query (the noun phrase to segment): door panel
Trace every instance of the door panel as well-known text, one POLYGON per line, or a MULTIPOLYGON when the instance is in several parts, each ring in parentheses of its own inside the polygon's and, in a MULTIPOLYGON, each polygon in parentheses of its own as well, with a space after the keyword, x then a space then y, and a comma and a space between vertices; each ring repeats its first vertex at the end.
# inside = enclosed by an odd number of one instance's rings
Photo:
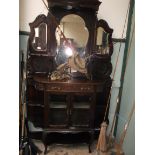
POLYGON ((91 103, 92 103, 91 100, 91 95, 89 94, 90 95, 85 95, 83 96, 79 94, 75 94, 72 99, 72 103, 70 111, 71 111, 70 114, 71 126, 74 127, 88 127, 90 126, 91 116, 90 117, 91 113, 91 106, 92 108, 91 103))
POLYGON ((49 97, 49 125, 54 127, 55 126, 64 126, 64 127, 68 126, 68 105, 69 105, 67 101, 67 95, 56 95, 50 94, 49 97))

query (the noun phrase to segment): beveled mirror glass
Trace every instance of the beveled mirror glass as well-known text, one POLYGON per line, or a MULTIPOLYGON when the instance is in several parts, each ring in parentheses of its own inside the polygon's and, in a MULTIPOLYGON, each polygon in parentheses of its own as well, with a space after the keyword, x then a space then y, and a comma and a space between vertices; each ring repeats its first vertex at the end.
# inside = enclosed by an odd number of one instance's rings
POLYGON ((97 39, 96 44, 98 53, 103 54, 109 54, 109 44, 108 40, 109 34, 106 32, 105 31, 102 27, 98 27, 97 30, 97 39))
MULTIPOLYGON (((71 44, 76 50, 79 54, 81 58, 82 57, 85 55, 85 49, 88 41, 89 33, 84 21, 80 16, 74 14, 70 14, 63 17, 60 22, 60 26, 61 30, 64 34, 65 36, 71 44)), ((64 41, 65 41, 63 37, 61 35, 59 28, 57 28, 55 33, 57 42, 57 54, 56 61, 58 65, 66 62, 67 58, 71 56, 72 54, 72 50, 66 47, 65 48, 64 41)))
POLYGON ((33 37, 32 47, 37 51, 45 51, 47 48, 47 24, 45 23, 41 23, 39 26, 34 28, 35 32, 34 39, 33 37))

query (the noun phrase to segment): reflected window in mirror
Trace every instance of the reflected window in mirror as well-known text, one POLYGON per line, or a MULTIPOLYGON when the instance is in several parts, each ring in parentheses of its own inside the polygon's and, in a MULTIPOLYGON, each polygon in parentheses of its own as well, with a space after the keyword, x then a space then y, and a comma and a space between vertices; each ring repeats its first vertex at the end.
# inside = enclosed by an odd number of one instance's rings
MULTIPOLYGON (((70 14, 65 16, 61 19, 60 24, 59 26, 61 30, 64 34, 68 41, 71 46, 79 53, 80 57, 84 57, 86 52, 85 50, 87 45, 89 34, 88 30, 83 19, 79 16, 74 14, 70 14)), ((69 57, 73 54, 70 48, 65 45, 65 41, 63 37, 62 35, 61 37, 61 33, 59 29, 59 28, 57 28, 55 33, 57 42, 57 52, 56 61, 57 65, 59 65, 66 62, 69 57)))
POLYGON ((37 51, 45 51, 47 48, 47 24, 45 23, 41 23, 39 26, 34 28, 35 32, 34 39, 33 37, 32 47, 37 51))

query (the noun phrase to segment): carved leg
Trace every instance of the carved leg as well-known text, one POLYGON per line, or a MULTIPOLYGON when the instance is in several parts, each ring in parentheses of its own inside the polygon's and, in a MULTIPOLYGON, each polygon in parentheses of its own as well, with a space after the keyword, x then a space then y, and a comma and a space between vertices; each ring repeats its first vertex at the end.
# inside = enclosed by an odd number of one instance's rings
POLYGON ((89 144, 89 153, 91 153, 91 144, 89 144))
POLYGON ((92 152, 91 147, 94 140, 94 131, 90 131, 92 132, 89 132, 90 139, 89 140, 89 153, 91 153, 92 152))
POLYGON ((42 140, 45 148, 44 153, 45 154, 47 154, 47 146, 48 148, 46 140, 47 138, 47 132, 43 131, 42 140))
POLYGON ((47 154, 47 145, 43 145, 45 146, 44 154, 47 154))

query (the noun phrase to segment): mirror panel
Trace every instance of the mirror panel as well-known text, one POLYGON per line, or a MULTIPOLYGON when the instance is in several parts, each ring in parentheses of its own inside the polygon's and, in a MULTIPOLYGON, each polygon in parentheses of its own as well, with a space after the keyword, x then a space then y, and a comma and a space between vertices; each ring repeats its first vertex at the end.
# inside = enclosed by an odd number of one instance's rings
POLYGON ((108 40, 109 34, 106 32, 105 31, 102 27, 98 27, 97 30, 97 39, 96 44, 98 53, 103 54, 109 54, 109 44, 108 40))
POLYGON ((33 37, 32 47, 37 51, 45 51, 47 48, 47 24, 45 23, 41 23, 39 26, 34 28, 35 32, 34 39, 33 37))
POLYGON ((106 57, 107 57, 111 56, 113 52, 113 48, 112 37, 113 29, 111 29, 106 21, 102 19, 101 19, 97 22, 96 37, 96 53, 103 55, 106 57))
MULTIPOLYGON (((62 32, 63 32, 65 36, 68 40, 72 47, 73 46, 75 48, 78 53, 79 53, 80 57, 84 57, 85 55, 85 49, 88 41, 89 33, 84 21, 80 16, 74 14, 70 14, 65 16, 61 19, 60 24, 59 26, 62 32)), ((59 28, 57 28, 55 33, 57 42, 57 54, 56 61, 58 65, 59 65, 66 62, 67 58, 71 56, 72 54, 72 50, 65 46, 65 41, 63 37, 62 38, 61 33, 59 29, 59 28)))

